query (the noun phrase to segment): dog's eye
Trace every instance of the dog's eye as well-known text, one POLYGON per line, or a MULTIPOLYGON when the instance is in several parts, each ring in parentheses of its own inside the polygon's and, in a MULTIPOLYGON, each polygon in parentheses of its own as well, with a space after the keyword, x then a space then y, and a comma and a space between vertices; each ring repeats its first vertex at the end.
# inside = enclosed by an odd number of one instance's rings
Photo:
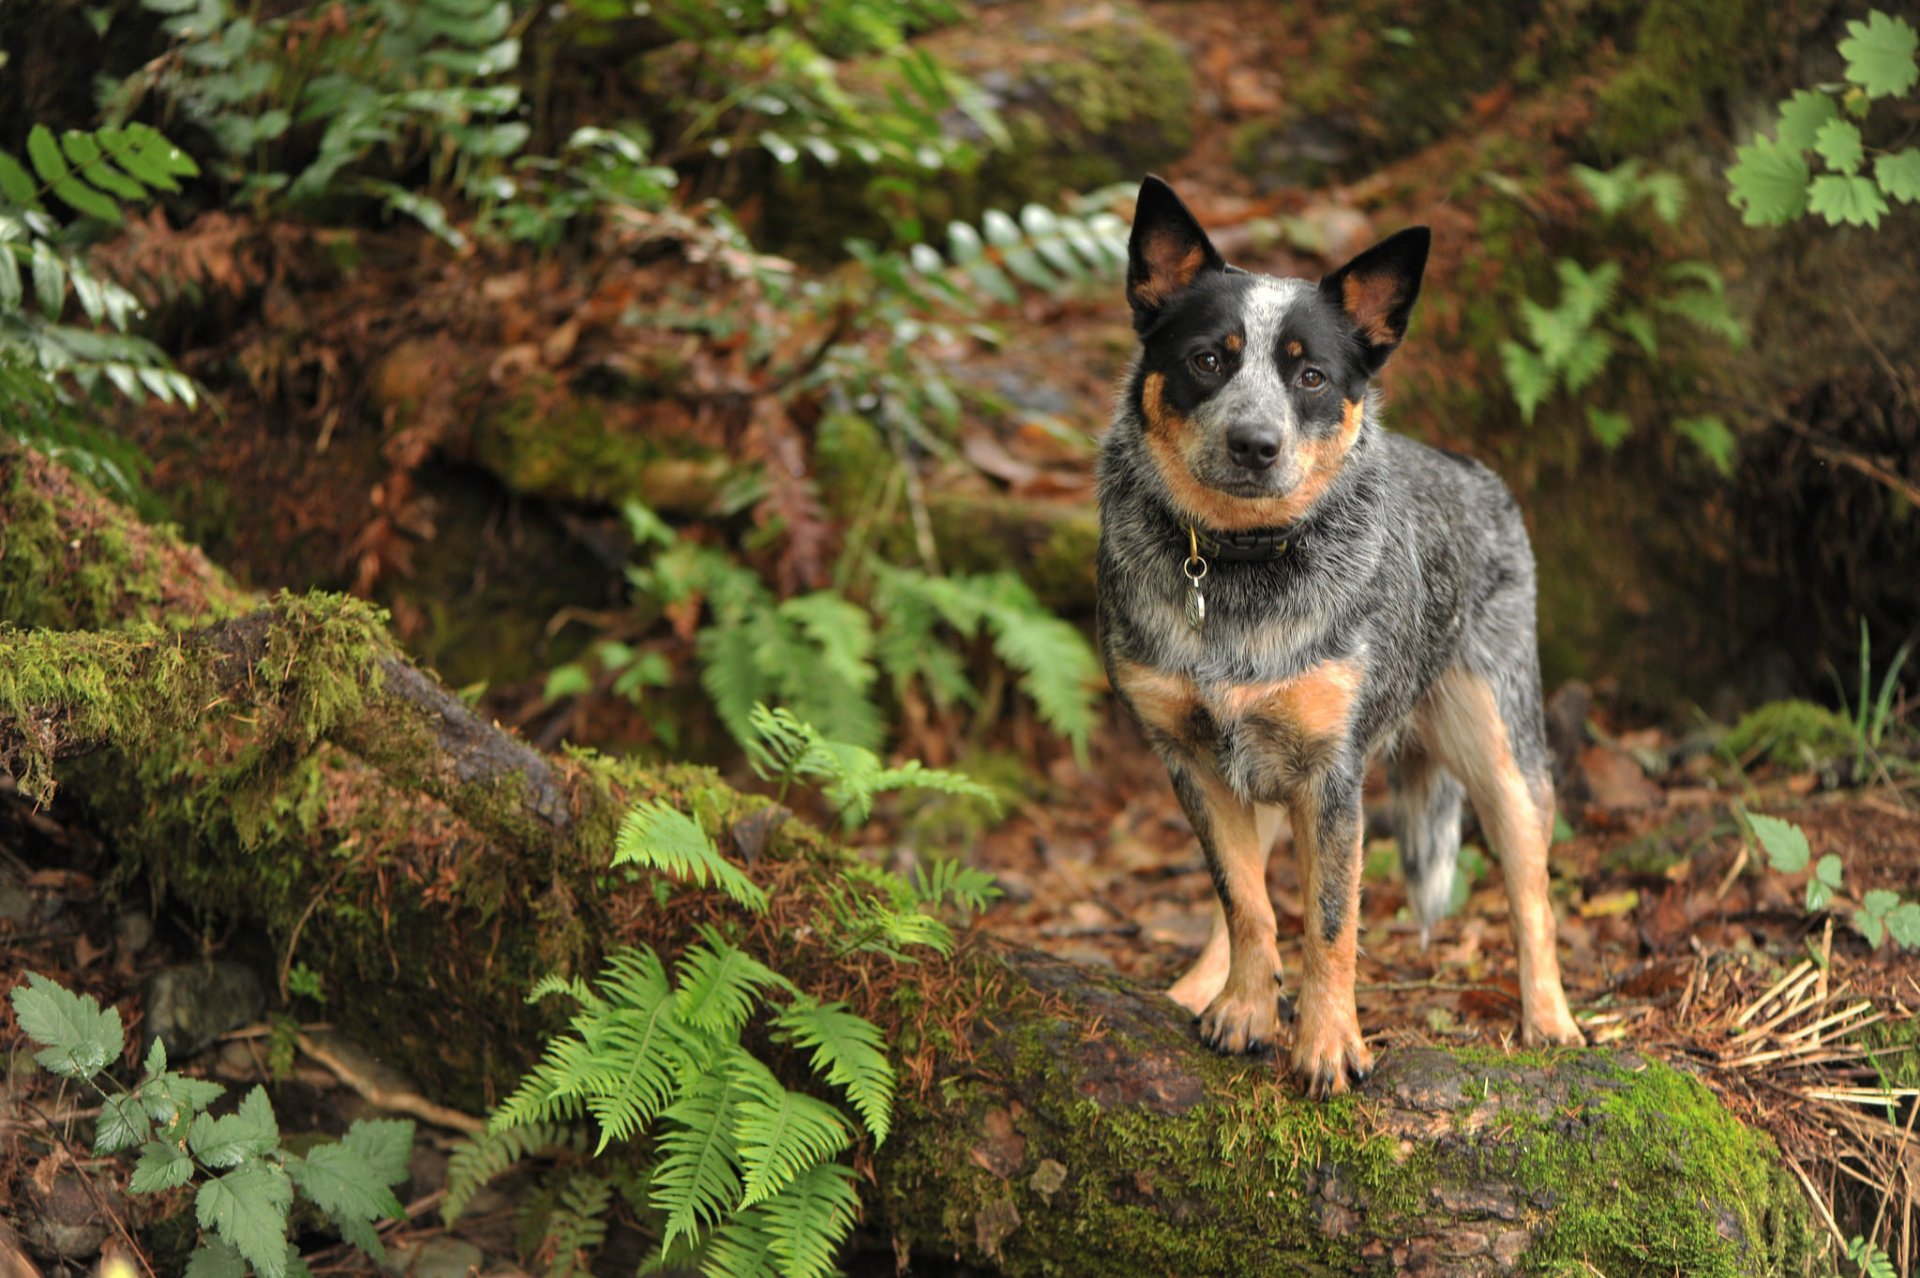
POLYGON ((1308 367, 1299 374, 1298 383, 1301 387, 1310 390, 1317 390, 1325 384, 1326 378, 1323 372, 1317 368, 1308 367))
POLYGON ((1221 369, 1221 358, 1215 351, 1205 350, 1192 357, 1191 363, 1194 369, 1201 374, 1209 376, 1216 375, 1221 369))

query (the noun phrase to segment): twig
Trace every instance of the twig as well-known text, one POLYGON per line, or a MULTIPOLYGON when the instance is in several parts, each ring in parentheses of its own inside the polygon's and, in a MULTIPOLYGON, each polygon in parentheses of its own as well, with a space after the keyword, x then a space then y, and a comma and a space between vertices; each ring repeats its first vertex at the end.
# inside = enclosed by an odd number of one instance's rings
POLYGON ((1800 1181, 1842 1254, 1846 1252, 1847 1242, 1842 1235, 1826 1202, 1816 1190, 1812 1182, 1795 1157, 1790 1153, 1786 1156, 1788 1166, 1800 1181))
POLYGON ((325 1066, 343 1082, 369 1102, 380 1108, 411 1115, 428 1123, 473 1135, 485 1130, 484 1120, 430 1101, 414 1092, 388 1089, 368 1078, 324 1045, 303 1033, 297 1040, 302 1051, 325 1066))

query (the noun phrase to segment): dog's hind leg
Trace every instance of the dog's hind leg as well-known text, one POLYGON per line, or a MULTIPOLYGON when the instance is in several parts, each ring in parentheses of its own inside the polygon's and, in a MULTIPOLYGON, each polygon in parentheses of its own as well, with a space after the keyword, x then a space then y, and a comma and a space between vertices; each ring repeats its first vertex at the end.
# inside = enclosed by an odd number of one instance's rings
POLYGON ((1501 863, 1519 969, 1523 1038, 1528 1044, 1585 1042, 1573 1019, 1563 990, 1556 950, 1556 928, 1548 893, 1547 856, 1553 821, 1553 791, 1538 727, 1527 731, 1528 716, 1539 723, 1537 677, 1530 690, 1520 679, 1493 679, 1455 667, 1437 680, 1426 702, 1427 744, 1442 764, 1461 779, 1501 863))
POLYGON ((1422 947, 1428 943, 1432 928, 1444 917, 1451 896, 1461 839, 1463 786, 1420 746, 1409 743, 1387 768, 1393 796, 1392 819, 1412 913, 1420 926, 1422 947))
MULTIPOLYGON (((1167 996, 1198 1016, 1220 994, 1227 980, 1230 954, 1230 931, 1224 907, 1216 893, 1209 936, 1195 965, 1168 989, 1167 996)), ((1284 816, 1283 809, 1262 804, 1256 810, 1255 820, 1258 851, 1258 873, 1263 884, 1267 860, 1284 816)))

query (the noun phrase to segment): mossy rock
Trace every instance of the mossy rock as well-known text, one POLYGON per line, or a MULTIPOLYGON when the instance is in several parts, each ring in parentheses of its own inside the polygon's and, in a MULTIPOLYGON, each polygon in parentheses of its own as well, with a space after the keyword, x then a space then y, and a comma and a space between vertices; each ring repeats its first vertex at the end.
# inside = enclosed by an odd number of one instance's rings
MULTIPOLYGON (((992 149, 972 121, 951 112, 946 127, 987 149, 973 172, 928 174, 906 198, 937 243, 939 228, 954 219, 975 223, 988 208, 1014 210, 1030 202, 1053 204, 1063 195, 1131 181, 1184 155, 1193 142, 1194 80, 1185 52, 1141 11, 1125 5, 1103 6, 1098 23, 1069 11, 1025 5, 997 7, 972 26, 938 32, 922 46, 943 64, 977 82, 1007 128, 1008 145, 992 149)), ((848 160, 829 170, 806 158, 779 172, 761 225, 761 239, 785 253, 836 261, 848 236, 884 241, 889 229, 877 210, 882 198, 871 171, 848 160)))

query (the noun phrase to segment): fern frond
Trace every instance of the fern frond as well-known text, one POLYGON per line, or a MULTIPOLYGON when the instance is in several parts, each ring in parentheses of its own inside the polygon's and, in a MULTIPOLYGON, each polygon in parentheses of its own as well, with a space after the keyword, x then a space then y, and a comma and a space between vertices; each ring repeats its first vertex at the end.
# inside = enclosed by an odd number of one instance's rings
POLYGON ((820 1278, 833 1272, 835 1255, 855 1224, 859 1206, 851 1169, 837 1163, 822 1163, 801 1174, 780 1193, 754 1209, 761 1213, 770 1248, 783 1278, 820 1278))
POLYGON ((812 1166, 835 1159, 852 1141, 841 1114, 833 1106, 801 1093, 782 1091, 776 1104, 753 1099, 740 1106, 733 1132, 745 1174, 742 1206, 749 1206, 775 1195, 812 1166))
POLYGON ((608 1229, 607 1217, 612 1197, 612 1183, 607 1177, 579 1170, 571 1175, 558 1194, 553 1208, 547 1216, 541 1242, 537 1250, 550 1255, 544 1278, 569 1278, 576 1274, 591 1275, 590 1261, 605 1241, 608 1229))
POLYGON ((591 1053, 584 1042, 573 1038, 557 1038, 549 1043, 539 1064, 523 1078, 512 1094, 497 1108, 489 1120, 489 1131, 500 1132, 513 1127, 578 1117, 582 1110, 582 1099, 576 1083, 591 1065, 591 1053))
POLYGON ((789 981, 741 950, 720 939, 711 929, 703 929, 704 943, 690 947, 680 960, 676 1009, 681 1022, 703 1032, 734 1040, 752 1013, 760 992, 770 987, 794 989, 789 981))
POLYGON ((535 1123, 499 1130, 487 1130, 456 1143, 449 1155, 445 1193, 440 1210, 446 1224, 453 1224, 482 1187, 514 1165, 535 1156, 563 1151, 585 1154, 588 1148, 586 1135, 574 1128, 548 1123, 535 1123))
POLYGON ((895 1085, 894 1071, 883 1050, 885 1039, 876 1025, 847 1010, 845 1003, 820 1004, 811 999, 800 999, 787 1009, 776 1022, 798 1046, 812 1050, 811 1068, 815 1074, 843 1089, 877 1144, 884 1141, 890 1129, 891 1106, 895 1085))
POLYGON ((750 1098, 737 1073, 721 1070, 708 1074, 661 1115, 666 1128, 655 1141, 662 1156, 652 1175, 650 1203, 667 1214, 661 1246, 670 1246, 677 1237, 697 1238, 701 1229, 711 1229, 723 1222, 740 1201, 741 1185, 733 1136, 738 1105, 750 1098))
POLYGON ((573 1084, 602 1129, 596 1155, 614 1140, 624 1140, 652 1122, 668 1105, 676 1089, 677 1075, 686 1063, 686 1049, 681 1042, 672 999, 663 997, 657 1005, 644 1011, 615 1011, 586 1031, 591 1052, 587 1067, 573 1084))
POLYGON ((556 994, 564 994, 583 1006, 592 1006, 600 1001, 587 984, 580 978, 553 973, 540 978, 530 988, 524 1000, 529 1004, 538 1003, 556 994))
POLYGON ((715 1232, 705 1245, 700 1271, 704 1278, 780 1278, 770 1234, 764 1229, 764 1217, 756 1210, 736 1213, 730 1221, 715 1232))
POLYGON ((875 781, 874 789, 884 791, 907 790, 929 790, 952 795, 978 799, 986 803, 996 817, 1004 810, 1004 797, 998 789, 980 782, 960 772, 926 767, 917 760, 909 760, 903 766, 883 770, 875 781))
POLYGON ((1089 644, 1077 629, 1045 609, 1024 582, 1010 573, 991 574, 993 605, 985 614, 996 655, 1020 676, 1020 686, 1033 700, 1044 722, 1071 742, 1077 754, 1084 757, 1093 722, 1092 688, 1099 666, 1089 644))
POLYGON ((914 868, 912 886, 917 903, 930 907, 937 907, 948 899, 968 913, 981 913, 1002 894, 992 874, 952 858, 925 860, 914 868))
POLYGON ((763 890, 720 854, 712 839, 694 819, 658 799, 638 803, 620 823, 612 864, 638 863, 704 886, 710 881, 730 898, 757 913, 764 913, 768 902, 763 890))

